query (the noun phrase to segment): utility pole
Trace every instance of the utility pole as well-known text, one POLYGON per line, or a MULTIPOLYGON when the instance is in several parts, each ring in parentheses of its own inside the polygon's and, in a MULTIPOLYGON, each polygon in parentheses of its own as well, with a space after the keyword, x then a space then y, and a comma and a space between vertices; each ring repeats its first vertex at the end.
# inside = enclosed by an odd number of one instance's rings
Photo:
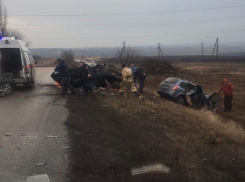
POLYGON ((214 47, 212 55, 212 59, 213 57, 216 49, 216 59, 218 59, 219 48, 218 37, 217 37, 214 47))
POLYGON ((125 65, 126 57, 126 42, 124 40, 123 45, 123 51, 122 58, 123 56, 122 60, 123 58, 123 62, 125 65))
POLYGON ((123 41, 123 47, 121 51, 121 64, 125 64, 126 54, 126 43, 127 42, 123 41))
POLYGON ((216 59, 218 59, 219 49, 219 47, 218 36, 216 42, 217 40, 217 44, 216 55, 216 59))
POLYGON ((202 49, 202 60, 203 58, 203 53, 204 55, 203 48, 203 42, 201 43, 202 49))
POLYGON ((160 62, 161 57, 160 59, 160 43, 158 43, 158 59, 160 62))
POLYGON ((163 53, 162 52, 160 43, 158 43, 158 58, 160 62, 161 60, 161 56, 163 59, 163 53))
POLYGON ((124 64, 126 63, 126 42, 124 40, 123 47, 124 52, 123 56, 124 64))

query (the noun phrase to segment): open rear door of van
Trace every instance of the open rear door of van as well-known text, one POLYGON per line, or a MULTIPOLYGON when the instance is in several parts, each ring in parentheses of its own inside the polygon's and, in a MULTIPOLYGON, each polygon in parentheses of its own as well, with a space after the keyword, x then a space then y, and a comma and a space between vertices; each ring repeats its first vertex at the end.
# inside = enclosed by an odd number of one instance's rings
POLYGON ((0 48, 0 53, 1 71, 3 73, 12 73, 14 79, 15 78, 19 78, 23 76, 22 73, 22 61, 20 48, 0 48))

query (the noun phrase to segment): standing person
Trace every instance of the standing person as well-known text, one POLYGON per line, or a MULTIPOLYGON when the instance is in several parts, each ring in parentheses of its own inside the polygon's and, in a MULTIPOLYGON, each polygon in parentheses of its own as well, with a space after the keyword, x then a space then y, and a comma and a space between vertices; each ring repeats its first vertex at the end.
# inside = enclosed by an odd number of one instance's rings
POLYGON ((223 91, 224 99, 224 108, 225 106, 224 112, 231 111, 232 111, 232 106, 233 92, 234 88, 232 84, 227 81, 229 80, 225 79, 224 78, 223 83, 221 87, 217 93, 221 93, 219 92, 223 91))
POLYGON ((146 69, 145 65, 143 64, 141 64, 139 69, 137 71, 137 75, 139 83, 139 89, 140 93, 143 93, 144 87, 144 83, 147 76, 146 69))
POLYGON ((123 80, 121 84, 121 88, 120 92, 123 94, 128 95, 126 94, 130 92, 128 91, 131 91, 137 95, 138 98, 140 96, 137 91, 137 89, 134 84, 133 81, 133 73, 131 69, 129 68, 124 64, 122 64, 122 69, 123 67, 122 72, 123 80))
POLYGON ((66 64, 65 61, 60 58, 58 58, 57 61, 57 65, 55 69, 55 71, 57 71, 59 76, 63 78, 62 79, 60 85, 62 90, 62 94, 66 94, 68 93, 66 87, 66 86, 75 94, 76 94, 76 90, 71 86, 70 82, 71 78, 71 74, 70 73, 69 68, 66 64))
POLYGON ((132 65, 131 63, 130 68, 132 70, 133 74, 133 78, 135 87, 136 87, 137 83, 136 84, 137 78, 137 67, 135 67, 133 63, 132 65))
POLYGON ((90 94, 92 93, 92 89, 91 85, 92 81, 92 75, 91 68, 87 65, 81 61, 79 63, 80 69, 80 73, 81 79, 83 83, 83 86, 84 94, 87 95, 90 93, 90 94))

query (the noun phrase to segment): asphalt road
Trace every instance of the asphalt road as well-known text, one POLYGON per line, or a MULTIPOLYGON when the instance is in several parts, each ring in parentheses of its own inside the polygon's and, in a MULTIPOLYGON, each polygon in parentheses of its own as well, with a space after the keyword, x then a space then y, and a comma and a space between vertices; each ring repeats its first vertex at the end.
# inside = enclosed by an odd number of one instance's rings
POLYGON ((0 182, 26 182, 28 177, 41 174, 47 174, 52 182, 63 182, 67 181, 65 176, 68 162, 68 149, 65 147, 69 147, 67 137, 67 132, 64 125, 68 115, 68 111, 65 107, 66 102, 66 98, 57 94, 58 90, 54 87, 54 83, 50 77, 53 68, 37 68, 37 79, 35 88, 32 90, 28 90, 18 86, 9 96, 0 98, 0 178, 0 182), (57 136, 57 138, 47 138, 47 136, 57 136), (41 165, 41 163, 45 163, 45 165, 41 165), (36 165, 40 163, 40 167, 36 165))

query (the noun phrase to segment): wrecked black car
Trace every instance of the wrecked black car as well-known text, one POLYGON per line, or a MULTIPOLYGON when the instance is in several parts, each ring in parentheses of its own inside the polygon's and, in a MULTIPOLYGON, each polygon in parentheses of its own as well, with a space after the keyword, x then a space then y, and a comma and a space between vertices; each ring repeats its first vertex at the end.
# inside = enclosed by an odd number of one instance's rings
MULTIPOLYGON (((120 89, 120 84, 122 81, 122 74, 112 65, 106 66, 108 65, 102 64, 98 64, 94 66, 91 66, 92 76, 92 82, 93 86, 98 88, 100 87, 105 88, 116 89, 120 89)), ((71 79, 71 85, 75 88, 79 88, 83 86, 83 83, 80 76, 80 69, 81 68, 73 66, 75 67, 70 67, 71 79)), ((58 83, 60 83, 62 78, 58 76, 58 73, 54 72, 51 75, 52 79, 58 83)))

